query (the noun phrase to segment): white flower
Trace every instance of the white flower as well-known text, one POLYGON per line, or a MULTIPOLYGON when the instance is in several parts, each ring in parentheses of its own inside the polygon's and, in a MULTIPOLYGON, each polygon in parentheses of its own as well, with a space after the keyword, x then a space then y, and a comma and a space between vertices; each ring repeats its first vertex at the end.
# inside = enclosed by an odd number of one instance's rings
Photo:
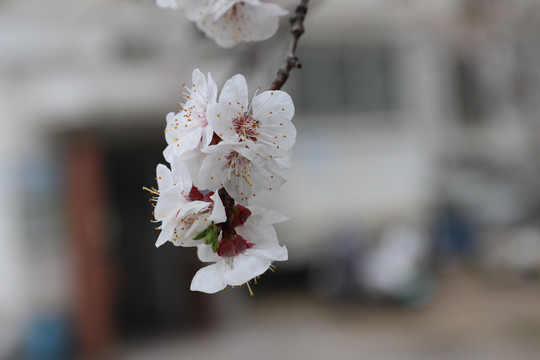
POLYGON ((296 136, 296 130, 291 120, 294 114, 294 107, 291 97, 284 91, 266 91, 253 97, 252 105, 249 105, 247 84, 244 76, 238 74, 229 79, 224 85, 217 103, 208 107, 207 119, 209 123, 220 138, 229 143, 242 143, 246 146, 253 149, 264 147, 270 157, 285 157, 289 155, 289 151, 294 144, 296 136))
POLYGON ((208 147, 207 149, 208 155, 200 165, 199 181, 206 188, 214 191, 220 188, 224 187, 232 198, 241 203, 246 203, 248 199, 254 197, 261 190, 278 191, 280 187, 285 181, 282 174, 285 169, 282 163, 274 159, 268 157, 263 148, 258 148, 259 151, 251 149, 242 144, 233 144, 222 142, 217 145, 208 147))
POLYGON ((248 91, 245 78, 241 75, 236 75, 225 83, 217 103, 208 107, 207 118, 211 127, 223 141, 217 145, 207 147, 204 151, 209 154, 201 166, 198 180, 206 189, 215 190, 224 187, 236 201, 243 202, 252 197, 260 190, 277 191, 284 181, 283 172, 288 168, 290 150, 296 139, 296 130, 291 121, 294 114, 294 106, 289 95, 282 91, 266 91, 254 97, 251 106, 248 102, 248 91))
POLYGON ((214 39, 218 45, 228 48, 232 47, 240 42, 249 42, 266 40, 275 34, 278 28, 279 22, 279 17, 287 15, 288 11, 275 4, 268 3, 264 3, 259 0, 185 0, 183 3, 188 19, 195 21, 198 27, 209 37, 214 39))
POLYGON ((226 220, 225 210, 218 194, 203 197, 197 189, 192 187, 187 174, 187 168, 181 163, 175 162, 172 173, 165 165, 159 164, 156 170, 157 174, 158 190, 153 192, 157 195, 157 203, 154 210, 155 221, 161 222, 161 232, 156 242, 156 248, 170 240, 175 246, 195 246, 201 243, 192 238, 213 223, 220 223, 226 220))
POLYGON ((178 2, 177 4, 176 0, 156 0, 156 3, 159 7, 164 8, 178 9, 178 2))
MULTIPOLYGON (((236 286, 241 285, 260 275, 269 269, 273 261, 285 261, 288 257, 286 246, 280 246, 274 228, 272 224, 288 220, 285 216, 277 212, 255 207, 248 207, 252 213, 244 224, 235 228, 236 232, 245 244, 236 255, 229 253, 224 256, 220 256, 212 251, 211 247, 207 245, 198 245, 198 256, 202 262, 216 262, 199 270, 195 275, 191 284, 191 290, 209 293, 214 293, 224 289, 227 285, 236 286)), ((224 245, 220 242, 220 248, 224 245)))
POLYGON ((207 81, 204 75, 199 69, 195 69, 192 74, 192 85, 183 96, 185 96, 185 103, 180 112, 167 114, 167 123, 165 131, 165 137, 168 145, 164 151, 164 156, 167 161, 172 162, 174 155, 181 158, 184 153, 197 148, 200 144, 204 148, 210 143, 214 132, 208 124, 206 113, 208 106, 215 104, 217 96, 217 87, 209 72, 207 81))

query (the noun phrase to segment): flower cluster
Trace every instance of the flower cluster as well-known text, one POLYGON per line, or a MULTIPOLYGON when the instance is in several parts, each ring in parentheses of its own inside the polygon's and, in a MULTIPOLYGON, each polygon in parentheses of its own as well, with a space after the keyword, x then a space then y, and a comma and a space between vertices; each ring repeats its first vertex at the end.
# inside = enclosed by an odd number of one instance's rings
POLYGON ((233 47, 240 42, 252 42, 265 40, 274 35, 278 28, 279 22, 279 17, 287 15, 287 11, 278 5, 270 3, 264 3, 259 0, 156 0, 157 5, 164 8, 178 9, 180 5, 184 8, 187 18, 196 23, 197 27, 209 37, 215 40, 218 45, 227 48, 233 47))
POLYGON ((291 121, 294 113, 294 105, 289 95, 282 91, 266 91, 254 95, 250 104, 246 79, 241 75, 235 75, 225 83, 218 97, 217 87, 210 74, 206 77, 197 69, 192 72, 192 87, 183 86, 181 109, 176 113, 167 114, 165 134, 167 145, 164 156, 171 168, 161 164, 157 165, 157 177, 158 189, 151 189, 155 203, 154 215, 161 231, 155 246, 160 246, 168 241, 177 246, 198 246, 198 256, 203 262, 215 262, 197 272, 191 285, 192 290, 214 293, 223 289, 228 285, 234 286, 246 283, 260 275, 272 266, 272 261, 287 261, 287 249, 279 244, 273 225, 287 219, 277 212, 247 205, 249 200, 260 191, 277 191, 285 181, 284 173, 289 167, 291 146, 295 143, 296 131, 291 121))

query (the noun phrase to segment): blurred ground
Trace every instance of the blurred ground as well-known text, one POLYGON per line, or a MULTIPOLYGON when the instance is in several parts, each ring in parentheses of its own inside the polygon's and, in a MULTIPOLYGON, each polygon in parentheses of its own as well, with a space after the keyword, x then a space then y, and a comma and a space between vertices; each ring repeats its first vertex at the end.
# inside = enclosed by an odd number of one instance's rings
POLYGON ((303 294, 266 295, 262 298, 257 298, 242 322, 229 326, 225 325, 208 333, 166 339, 159 342, 139 344, 118 349, 110 358, 129 359, 205 359, 218 358, 222 360, 235 359, 379 359, 421 360, 425 359, 510 360, 535 360, 540 358, 540 288, 537 283, 522 283, 509 285, 489 284, 469 275, 455 274, 442 279, 436 300, 424 308, 409 308, 363 305, 347 303, 327 303, 303 294))

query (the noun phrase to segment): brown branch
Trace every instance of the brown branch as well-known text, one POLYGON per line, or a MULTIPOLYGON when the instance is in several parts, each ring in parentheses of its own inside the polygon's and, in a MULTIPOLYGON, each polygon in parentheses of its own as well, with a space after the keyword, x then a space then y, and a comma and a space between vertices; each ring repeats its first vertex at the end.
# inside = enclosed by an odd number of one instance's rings
POLYGON ((229 195, 225 188, 220 188, 218 192, 224 206, 227 218, 225 222, 221 224, 222 238, 226 241, 233 241, 236 234, 234 227, 232 223, 232 217, 234 210, 235 202, 233 198, 229 195))
POLYGON ((301 0, 299 5, 297 6, 293 17, 291 17, 289 21, 291 25, 291 36, 285 61, 282 67, 278 70, 277 75, 272 84, 269 90, 280 90, 289 77, 290 71, 294 68, 301 68, 302 66, 296 54, 296 48, 299 39, 304 32, 304 21, 308 8, 309 0, 301 0))

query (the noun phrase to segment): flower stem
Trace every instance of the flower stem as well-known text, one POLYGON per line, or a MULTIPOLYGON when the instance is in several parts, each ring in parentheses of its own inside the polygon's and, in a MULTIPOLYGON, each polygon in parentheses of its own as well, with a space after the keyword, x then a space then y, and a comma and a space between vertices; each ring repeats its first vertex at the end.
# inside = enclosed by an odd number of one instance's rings
POLYGON ((233 198, 228 194, 225 188, 220 188, 218 192, 224 206, 227 219, 224 223, 221 224, 222 238, 224 242, 234 241, 236 234, 232 221, 232 216, 234 209, 235 202, 233 198))
POLYGON ((290 18, 291 30, 291 38, 290 38, 286 57, 283 65, 278 71, 276 76, 269 90, 277 90, 281 89, 289 77, 290 71, 294 68, 301 68, 302 66, 296 54, 296 50, 299 39, 304 32, 304 20, 308 10, 309 0, 301 0, 294 13, 294 16, 290 18))

